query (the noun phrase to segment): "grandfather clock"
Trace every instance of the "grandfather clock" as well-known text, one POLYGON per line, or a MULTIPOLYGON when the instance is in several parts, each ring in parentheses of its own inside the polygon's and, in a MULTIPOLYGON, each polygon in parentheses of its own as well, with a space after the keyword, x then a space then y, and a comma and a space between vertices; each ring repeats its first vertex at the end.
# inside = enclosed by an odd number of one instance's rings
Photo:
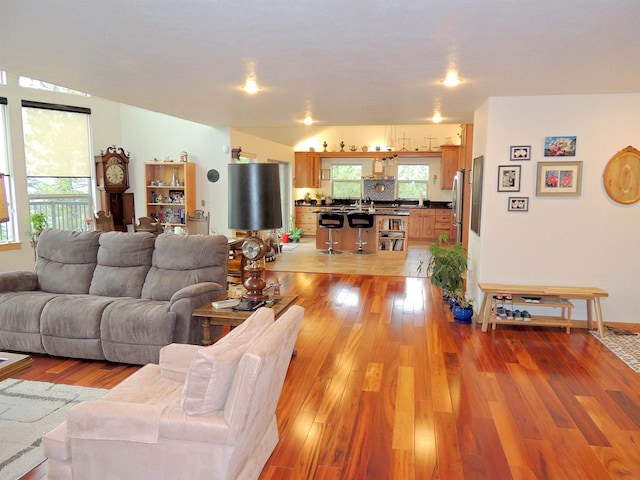
POLYGON ((115 230, 126 231, 127 222, 132 222, 135 217, 133 193, 126 193, 129 187, 129 173, 128 169, 129 155, 120 147, 113 146, 108 148, 99 155, 95 156, 97 184, 100 194, 102 209, 113 217, 115 230))

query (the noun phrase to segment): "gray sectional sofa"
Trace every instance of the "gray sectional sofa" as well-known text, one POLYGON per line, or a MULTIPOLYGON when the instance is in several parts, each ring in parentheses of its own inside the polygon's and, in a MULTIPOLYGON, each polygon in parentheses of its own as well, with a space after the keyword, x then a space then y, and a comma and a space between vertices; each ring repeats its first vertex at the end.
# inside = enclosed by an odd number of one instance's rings
POLYGON ((135 364, 158 363, 160 348, 172 343, 200 344, 201 327, 192 314, 195 309, 226 293, 228 246, 226 237, 219 235, 209 236, 112 232, 76 232, 47 229, 39 236, 35 271, 0 272, 0 350, 5 350, 135 364))

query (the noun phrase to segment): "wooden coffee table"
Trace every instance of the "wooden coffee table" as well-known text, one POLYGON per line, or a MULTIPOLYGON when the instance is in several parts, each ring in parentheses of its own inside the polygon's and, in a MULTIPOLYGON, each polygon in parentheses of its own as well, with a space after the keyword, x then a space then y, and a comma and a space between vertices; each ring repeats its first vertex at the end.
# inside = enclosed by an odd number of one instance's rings
POLYGON ((33 360, 27 355, 17 354, 5 352, 0 352, 0 380, 6 379, 19 372, 28 368, 32 364, 33 360))
MULTIPOLYGON (((244 322, 254 311, 237 311, 230 308, 222 309, 215 309, 210 302, 192 312, 192 316, 200 319, 202 323, 202 331, 203 333, 202 344, 206 346, 211 344, 211 326, 229 326, 233 328, 244 322)), ((288 308, 296 303, 298 295, 285 295, 276 303, 267 304, 266 306, 273 309, 276 319, 284 313, 288 308)))

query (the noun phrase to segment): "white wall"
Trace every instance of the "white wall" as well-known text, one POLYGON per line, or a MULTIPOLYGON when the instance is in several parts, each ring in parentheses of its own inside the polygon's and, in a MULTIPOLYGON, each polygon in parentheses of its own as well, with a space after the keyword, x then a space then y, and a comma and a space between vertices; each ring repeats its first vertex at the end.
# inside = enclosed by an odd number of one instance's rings
POLYGON ((164 160, 168 157, 178 161, 182 151, 188 152, 188 161, 196 164, 196 208, 205 210, 211 215, 210 227, 222 233, 227 233, 227 210, 226 169, 232 155, 223 153, 223 146, 230 144, 230 129, 219 129, 170 116, 134 107, 123 105, 121 109, 122 146, 131 152, 130 169, 130 183, 135 195, 135 207, 136 217, 146 216, 146 188, 144 178, 144 163, 155 159, 164 160), (220 181, 211 184, 207 179, 207 171, 214 168, 220 172, 220 181))
POLYGON ((384 151, 384 146, 393 143, 397 151, 404 147, 402 138, 406 138, 404 145, 407 150, 426 150, 424 147, 429 145, 429 141, 424 137, 432 137, 431 146, 436 147, 444 144, 449 140, 456 145, 460 143, 460 126, 456 124, 444 124, 436 125, 430 124, 428 125, 409 125, 387 126, 381 125, 359 126, 328 126, 318 132, 314 125, 314 134, 296 144, 295 151, 306 151, 310 148, 314 148, 317 152, 323 151, 323 142, 327 142, 327 152, 340 152, 340 141, 345 143, 344 151, 348 151, 352 145, 356 147, 357 151, 362 151, 362 146, 366 146, 372 151, 379 145, 384 151))
MULTIPOLYGON (((480 298, 474 284, 478 282, 561 285, 599 287, 608 291, 610 297, 602 301, 604 321, 640 323, 636 307, 640 275, 640 202, 633 205, 622 205, 610 200, 603 187, 602 176, 609 159, 620 150, 630 145, 640 146, 640 94, 621 95, 553 96, 491 98, 477 111, 474 120, 474 157, 484 155, 481 237, 471 233, 469 251, 473 271, 470 292, 479 302, 480 298), (536 197, 536 162, 558 160, 543 156, 544 136, 573 135, 577 136, 576 156, 565 159, 583 162, 582 191, 580 197, 536 197), (497 192, 498 165, 522 165, 520 193, 497 192), (510 145, 532 145, 532 161, 511 162, 509 158, 510 145), (529 212, 507 212, 508 196, 529 196, 529 212)), ((586 319, 585 303, 576 301, 573 318, 586 319)))

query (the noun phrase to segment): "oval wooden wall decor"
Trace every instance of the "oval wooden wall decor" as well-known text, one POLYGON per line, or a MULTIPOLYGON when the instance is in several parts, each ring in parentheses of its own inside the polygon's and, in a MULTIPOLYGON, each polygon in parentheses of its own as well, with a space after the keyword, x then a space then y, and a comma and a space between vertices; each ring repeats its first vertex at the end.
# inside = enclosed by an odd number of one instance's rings
POLYGON ((640 200, 640 151, 631 146, 629 146, 614 155, 609 161, 604 172, 603 178, 605 190, 612 200, 622 204, 632 204, 640 200))

